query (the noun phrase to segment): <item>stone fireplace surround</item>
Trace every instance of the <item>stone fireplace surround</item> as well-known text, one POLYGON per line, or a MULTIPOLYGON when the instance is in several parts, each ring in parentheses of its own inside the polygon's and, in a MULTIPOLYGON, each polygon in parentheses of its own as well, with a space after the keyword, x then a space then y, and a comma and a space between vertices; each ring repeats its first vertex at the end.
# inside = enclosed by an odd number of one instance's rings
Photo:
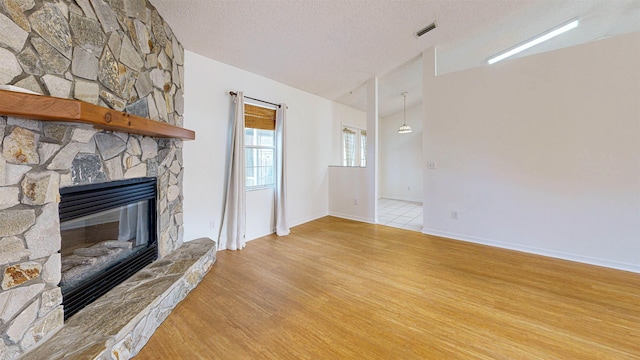
MULTIPOLYGON (((62 328, 63 320, 60 287, 60 242, 58 212, 59 191, 61 187, 148 176, 158 178, 158 244, 161 261, 181 246, 183 241, 182 200, 182 140, 160 138, 98 130, 86 125, 31 120, 0 116, 0 269, 2 280, 0 291, 0 359, 13 359, 35 348, 62 328)), ((153 6, 146 0, 2 0, 0 6, 0 85, 14 85, 45 95, 79 100, 182 127, 183 99, 183 48, 153 6)), ((200 262, 201 273, 211 265, 211 254, 205 266, 200 262)), ((188 275, 191 280, 202 275, 188 275)))
MULTIPOLYGON (((0 163, 0 178, 6 179, 0 188, 0 235, 0 263, 3 271, 0 298, 0 315, 3 337, 0 347, 0 359, 11 359, 31 349, 60 329, 63 324, 62 294, 58 285, 61 273, 61 258, 59 252, 61 243, 58 211, 59 191, 61 187, 119 179, 156 175, 158 179, 158 202, 159 254, 161 258, 173 253, 182 244, 181 157, 181 141, 146 137, 121 133, 101 132, 88 127, 0 117, 0 136, 2 140, 0 163), (22 157, 38 159, 37 163, 28 164, 30 160, 17 164, 22 157), (53 143, 52 134, 59 134, 59 144, 53 143)), ((166 302, 175 306, 207 271, 215 257, 212 253, 207 253, 207 258, 200 261, 196 275, 190 275, 190 280, 174 289, 166 302)), ((151 327, 142 334, 148 338, 155 327, 151 327)), ((146 279, 157 276, 147 271, 146 279)), ((157 325, 164 319, 155 315, 157 325)), ((165 303, 164 316, 170 311, 165 303)))

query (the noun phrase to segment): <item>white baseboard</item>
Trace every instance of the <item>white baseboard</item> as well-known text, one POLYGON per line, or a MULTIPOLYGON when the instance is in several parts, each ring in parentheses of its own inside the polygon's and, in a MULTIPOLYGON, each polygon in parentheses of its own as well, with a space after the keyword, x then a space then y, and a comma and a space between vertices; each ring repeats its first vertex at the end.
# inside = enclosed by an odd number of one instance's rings
POLYGON ((371 219, 363 217, 355 216, 350 214, 346 214, 335 212, 330 211, 328 215, 341 218, 362 222, 373 224, 375 224, 375 223, 374 219, 371 219))
POLYGON ((247 242, 266 236, 270 235, 274 233, 275 233, 275 227, 261 232, 257 232, 253 234, 251 234, 251 237, 247 236, 246 238, 246 242, 247 242))
POLYGON ((319 215, 316 215, 303 218, 292 221, 289 225, 290 227, 294 227, 312 221, 316 220, 329 215, 329 214, 330 213, 326 212, 319 215))
MULTIPOLYGON (((251 234, 251 238, 247 237, 246 242, 252 241, 275 233, 276 231, 275 227, 273 227, 273 228, 269 230, 264 232, 260 232, 256 234, 251 234)), ((289 226, 292 227, 297 226, 326 216, 329 214, 324 214, 317 216, 313 216, 295 221, 294 223, 290 223, 289 226)))
POLYGON ((387 199, 404 201, 411 202, 415 202, 422 203, 424 199, 420 198, 411 197, 395 196, 380 196, 379 199, 387 199))
POLYGON ((457 240, 502 248, 519 251, 566 260, 584 263, 592 265, 601 266, 619 270, 628 271, 636 273, 640 273, 640 265, 619 262, 557 251, 528 246, 509 243, 483 238, 454 233, 446 232, 433 229, 423 228, 423 234, 437 236, 457 240))

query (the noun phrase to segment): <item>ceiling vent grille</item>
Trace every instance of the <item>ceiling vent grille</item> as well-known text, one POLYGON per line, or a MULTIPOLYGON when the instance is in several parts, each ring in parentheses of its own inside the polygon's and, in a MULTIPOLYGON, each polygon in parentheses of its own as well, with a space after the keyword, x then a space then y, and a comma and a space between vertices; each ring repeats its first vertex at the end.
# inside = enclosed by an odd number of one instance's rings
POLYGON ((416 34, 417 37, 421 37, 422 36, 428 32, 436 28, 436 24, 435 22, 418 31, 416 34))

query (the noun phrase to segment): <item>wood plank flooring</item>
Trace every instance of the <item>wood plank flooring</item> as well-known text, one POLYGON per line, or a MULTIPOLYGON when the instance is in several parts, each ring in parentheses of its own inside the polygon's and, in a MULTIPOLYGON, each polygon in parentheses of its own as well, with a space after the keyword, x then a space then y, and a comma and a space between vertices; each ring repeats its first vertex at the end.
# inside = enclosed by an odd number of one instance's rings
POLYGON ((170 315, 135 359, 592 359, 640 359, 640 274, 615 270, 423 235, 417 232, 326 217, 294 228, 288 237, 269 236, 249 242, 245 250, 219 252, 217 262, 205 278, 170 315))

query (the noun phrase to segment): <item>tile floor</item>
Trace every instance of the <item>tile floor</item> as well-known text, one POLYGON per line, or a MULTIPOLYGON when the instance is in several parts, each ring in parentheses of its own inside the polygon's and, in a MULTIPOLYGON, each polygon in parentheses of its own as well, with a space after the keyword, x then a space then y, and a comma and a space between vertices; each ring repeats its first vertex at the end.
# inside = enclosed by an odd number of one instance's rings
POLYGON ((416 231, 422 231, 423 223, 423 204, 419 202, 412 202, 390 199, 382 198, 378 200, 378 224, 416 231))

